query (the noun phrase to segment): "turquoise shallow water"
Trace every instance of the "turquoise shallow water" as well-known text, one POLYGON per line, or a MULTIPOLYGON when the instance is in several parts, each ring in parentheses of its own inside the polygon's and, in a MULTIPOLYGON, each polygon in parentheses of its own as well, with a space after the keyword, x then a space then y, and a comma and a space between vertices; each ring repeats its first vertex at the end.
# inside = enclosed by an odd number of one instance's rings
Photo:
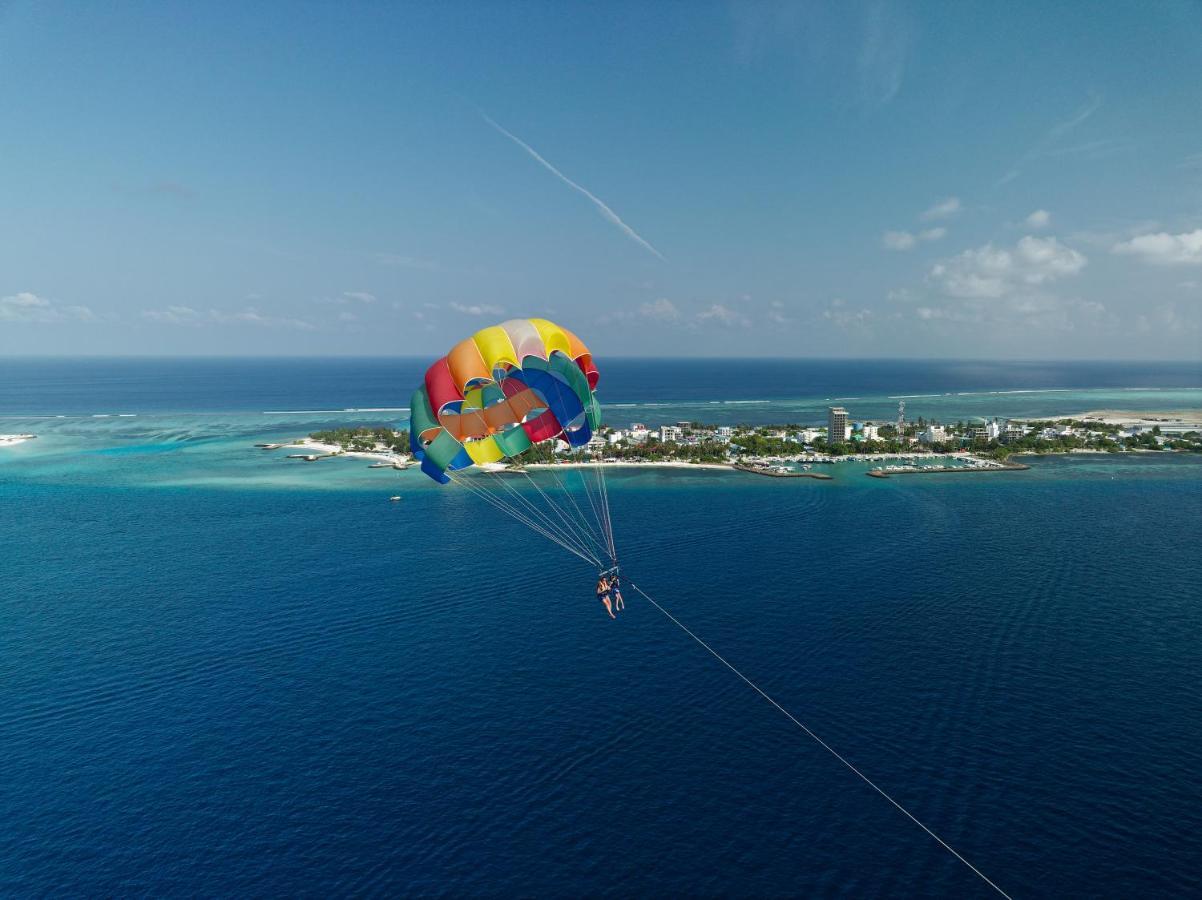
MULTIPOLYGON (((82 417, 39 421, 39 439, 0 452, 0 844, 2 894, 410 894, 987 896, 972 874, 635 596, 617 624, 599 614, 584 565, 461 492, 350 459, 301 464, 250 445, 375 413, 263 414, 274 406, 228 411, 179 392, 166 410, 134 405, 132 419, 82 417)), ((1202 682, 1202 465, 1196 457, 1160 454, 1036 459, 1030 472, 872 480, 841 464, 830 483, 706 472, 624 471, 609 476, 617 537, 629 575, 1015 896, 1179 896, 1202 891, 1202 682)), ((294 384, 292 409, 384 405, 381 397, 310 397, 294 384)))

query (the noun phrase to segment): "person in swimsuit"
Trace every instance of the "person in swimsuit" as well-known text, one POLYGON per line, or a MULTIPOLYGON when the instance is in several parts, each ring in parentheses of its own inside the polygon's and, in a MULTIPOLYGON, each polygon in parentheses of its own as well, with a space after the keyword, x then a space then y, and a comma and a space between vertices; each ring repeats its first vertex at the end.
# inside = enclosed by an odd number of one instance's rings
POLYGON ((610 583, 610 594, 613 599, 614 608, 618 611, 624 610, 624 602, 620 592, 619 577, 616 573, 610 583))
POLYGON ((611 619, 616 619, 609 594, 610 584, 603 575, 599 580, 596 587, 596 592, 598 600, 602 603, 611 619))

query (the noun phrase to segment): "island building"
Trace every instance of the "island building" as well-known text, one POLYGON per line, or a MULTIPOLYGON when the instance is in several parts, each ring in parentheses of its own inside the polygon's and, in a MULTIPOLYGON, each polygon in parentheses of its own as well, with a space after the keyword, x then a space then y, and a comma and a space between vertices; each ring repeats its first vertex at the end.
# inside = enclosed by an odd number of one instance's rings
POLYGON ((849 438, 848 413, 844 407, 829 407, 828 412, 827 442, 832 444, 845 442, 849 438))
POLYGON ((631 427, 628 435, 630 440, 635 443, 644 443, 647 439, 650 433, 645 424, 641 423, 634 423, 631 427))
POLYGON ((950 436, 944 426, 931 424, 919 436, 919 442, 926 444, 942 443, 949 440, 950 436))
POLYGON ((1022 425, 1015 422, 1008 422, 1000 438, 1001 442, 1006 443, 1012 443, 1017 441, 1024 437, 1025 433, 1025 429, 1022 425))
POLYGON ((683 431, 679 426, 662 425, 659 434, 661 442, 678 442, 682 439, 683 431))

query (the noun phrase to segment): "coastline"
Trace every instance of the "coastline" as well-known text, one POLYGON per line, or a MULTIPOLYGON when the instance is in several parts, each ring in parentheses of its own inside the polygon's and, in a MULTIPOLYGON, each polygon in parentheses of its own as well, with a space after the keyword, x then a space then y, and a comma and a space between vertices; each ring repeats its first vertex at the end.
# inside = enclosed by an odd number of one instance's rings
POLYGON ((261 449, 299 449, 313 451, 305 456, 305 460, 339 457, 367 459, 379 462, 391 463, 394 468, 403 469, 415 464, 409 454, 397 454, 390 451, 369 451, 345 450, 339 445, 316 441, 309 438, 302 438, 297 440, 276 445, 266 445, 261 449))
POLYGON ((4 447, 15 446, 37 438, 36 434, 0 434, 0 447, 4 447))
POLYGON ((1067 414, 1059 414, 1025 418, 1018 421, 1056 421, 1067 419, 1128 427, 1142 427, 1147 428, 1158 426, 1175 431, 1202 430, 1202 409, 1174 409, 1151 411, 1142 411, 1105 408, 1067 414))
MULTIPOLYGON (((600 466, 611 467, 666 468, 707 469, 714 470, 733 470, 733 463, 697 463, 675 460, 653 461, 634 461, 624 460, 604 461, 592 462, 527 463, 524 467, 529 469, 538 468, 570 468, 600 466)), ((499 464, 492 464, 504 468, 510 468, 499 464)))

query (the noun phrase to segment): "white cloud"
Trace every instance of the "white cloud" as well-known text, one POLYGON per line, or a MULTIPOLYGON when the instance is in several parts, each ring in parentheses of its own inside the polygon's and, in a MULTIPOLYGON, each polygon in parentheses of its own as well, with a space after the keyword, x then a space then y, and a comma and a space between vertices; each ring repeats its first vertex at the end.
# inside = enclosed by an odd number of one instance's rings
POLYGON ((961 203, 958 197, 951 196, 935 204, 921 214, 919 218, 923 221, 928 221, 953 217, 961 210, 961 203))
POLYGON ((172 305, 160 310, 146 310, 142 311, 142 317, 150 321, 176 325, 187 325, 196 326, 204 323, 205 319, 204 315, 191 307, 172 305))
POLYGON ((1156 265, 1202 265, 1202 228, 1193 231, 1174 234, 1164 232, 1140 235, 1129 240, 1115 244, 1111 252, 1136 256, 1145 262, 1156 265))
POLYGON ((882 242, 885 248, 890 250, 901 251, 909 250, 916 246, 917 240, 915 235, 907 231, 886 231, 882 237, 882 242))
POLYGON ((1039 285, 1076 274, 1087 264, 1087 257, 1062 244, 1055 237, 1043 238, 1027 236, 1019 241, 1013 250, 995 247, 991 244, 965 251, 950 259, 939 262, 930 271, 929 280, 948 296, 966 299, 994 299, 1010 296, 1028 286, 1039 285))
POLYGON ((372 304, 376 303, 378 298, 372 293, 361 291, 345 291, 335 297, 328 298, 316 301, 323 304, 346 305, 357 303, 368 304, 372 304))
POLYGON ((503 307, 487 304, 473 304, 467 305, 456 302, 450 302, 450 308, 454 311, 466 315, 478 316, 491 315, 500 315, 504 313, 503 307))
POLYGON ((777 300, 771 302, 769 311, 767 315, 768 320, 774 324, 783 325, 790 324, 793 320, 784 314, 785 304, 781 301, 777 300))
POLYGON ((1183 312, 1175 304, 1164 304, 1138 316, 1136 323, 1137 330, 1144 333, 1153 332, 1160 334, 1183 334, 1202 330, 1202 325, 1199 321, 1198 307, 1192 304, 1183 312))
POLYGON ((653 320, 666 322, 675 321, 680 318, 680 313, 676 306, 667 298, 659 298, 653 301, 642 304, 639 309, 639 316, 653 320))
POLYGON ((264 314, 253 307, 247 307, 241 310, 231 312, 214 309, 209 310, 210 317, 215 321, 222 324, 250 324, 262 327, 291 329, 311 331, 316 329, 313 324, 305 320, 287 317, 278 317, 264 314))
POLYGON ((288 317, 280 317, 264 314, 254 307, 246 307, 240 310, 224 310, 213 308, 203 311, 185 306, 173 305, 162 309, 144 310, 141 315, 146 320, 162 324, 195 327, 211 325, 232 325, 247 324, 267 328, 278 328, 311 331, 317 327, 307 320, 288 317))
POLYGON ((1020 334, 1036 330, 1070 332, 1083 325, 1093 328, 1113 325, 1116 320, 1100 302, 1057 294, 1050 289, 1054 283, 1076 276, 1089 263, 1087 257, 1053 237, 1044 238, 1027 235, 1010 248, 988 244, 968 250, 932 266, 926 282, 949 301, 930 293, 913 297, 912 316, 934 329, 971 328, 976 336, 992 329, 1020 334))
POLYGON ((0 321, 32 323, 57 323, 73 321, 82 322, 98 321, 96 314, 88 306, 74 305, 60 306, 53 301, 30 292, 20 292, 9 296, 0 297, 0 321))
POLYGON ((750 321, 744 314, 723 305, 715 303, 705 310, 697 314, 696 318, 700 323, 713 322, 728 327, 750 327, 750 321))
POLYGON ((1016 248, 1020 264, 1020 277, 1029 284, 1039 284, 1062 277, 1074 275, 1081 271, 1087 263, 1087 258, 1082 254, 1062 244, 1055 237, 1043 238, 1024 236, 1018 243, 1016 248))
POLYGON ((823 312, 823 318, 831 322, 839 328, 857 327, 867 325, 874 317, 873 311, 866 308, 855 310, 851 309, 843 298, 834 298, 823 312))
POLYGON ((1025 220, 1028 227, 1035 229, 1043 229, 1048 227, 1051 222, 1051 213, 1043 209, 1038 209, 1030 214, 1025 220))
POLYGON ((939 240, 947 235, 947 229, 943 227, 936 227, 915 233, 907 231, 886 231, 882 237, 882 243, 885 248, 897 251, 907 251, 912 249, 920 242, 929 242, 939 240))

